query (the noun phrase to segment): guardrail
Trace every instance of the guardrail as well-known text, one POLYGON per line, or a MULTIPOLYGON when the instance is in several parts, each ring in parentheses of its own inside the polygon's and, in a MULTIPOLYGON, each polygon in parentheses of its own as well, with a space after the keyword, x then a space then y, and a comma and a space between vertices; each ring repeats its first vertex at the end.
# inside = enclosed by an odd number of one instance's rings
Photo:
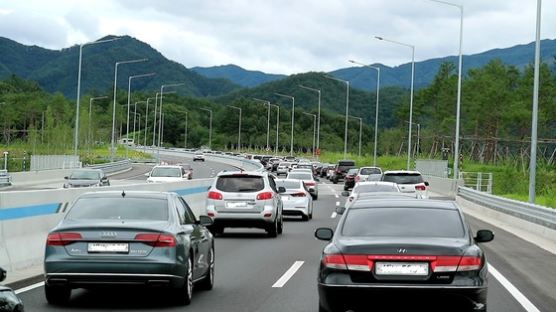
POLYGON ((514 200, 501 197, 482 192, 466 187, 459 186, 458 189, 458 195, 468 200, 483 206, 511 215, 527 221, 535 223, 552 229, 556 229, 556 209, 554 209, 538 205, 514 200))
POLYGON ((89 168, 96 169, 100 169, 104 171, 106 173, 112 173, 121 171, 126 170, 131 168, 131 161, 129 160, 124 160, 120 161, 115 162, 100 164, 86 167, 89 168))
POLYGON ((8 174, 7 170, 0 170, 0 187, 6 186, 10 186, 12 184, 11 180, 11 176, 8 174))

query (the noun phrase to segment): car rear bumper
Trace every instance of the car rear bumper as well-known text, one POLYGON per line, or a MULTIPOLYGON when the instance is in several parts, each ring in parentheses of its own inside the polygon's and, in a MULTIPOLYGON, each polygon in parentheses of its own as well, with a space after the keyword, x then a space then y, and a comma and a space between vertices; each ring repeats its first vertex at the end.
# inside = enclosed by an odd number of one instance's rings
POLYGON ((273 211, 264 211, 263 212, 251 213, 228 213, 218 212, 213 218, 213 226, 220 227, 228 227, 251 228, 265 228, 274 223, 276 215, 273 211), (266 213, 267 217, 264 217, 266 213), (267 215, 270 213, 270 216, 267 215))
POLYGON ((417 307, 426 308, 427 311, 460 311, 486 311, 487 287, 438 285, 405 285, 401 286, 387 285, 359 285, 355 284, 349 285, 335 285, 318 283, 319 304, 330 311, 346 311, 352 309, 357 311, 371 307, 388 307, 388 310, 397 311, 401 309, 413 310, 417 307))

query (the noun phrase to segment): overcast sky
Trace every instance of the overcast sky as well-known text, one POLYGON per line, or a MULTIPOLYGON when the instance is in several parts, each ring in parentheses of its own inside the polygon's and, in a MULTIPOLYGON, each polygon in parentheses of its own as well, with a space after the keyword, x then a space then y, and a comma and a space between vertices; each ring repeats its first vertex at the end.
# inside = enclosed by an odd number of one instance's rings
MULTIPOLYGON (((367 63, 381 63, 393 66, 409 62, 410 49, 373 39, 375 35, 416 45, 416 59, 420 60, 458 54, 459 11, 455 8, 424 0, 261 0, 257 1, 239 0, 97 0, 91 1, 57 0, 0 0, 0 35, 25 44, 57 49, 97 39, 105 35, 130 35, 153 46, 168 58, 180 62, 187 67, 220 65, 233 63, 247 69, 284 74, 312 71, 329 71, 349 66, 348 58, 367 63)), ((469 54, 531 42, 535 37, 536 0, 452 0, 465 6, 464 35, 464 53, 469 54)), ((542 38, 556 39, 556 0, 543 1, 542 38)))

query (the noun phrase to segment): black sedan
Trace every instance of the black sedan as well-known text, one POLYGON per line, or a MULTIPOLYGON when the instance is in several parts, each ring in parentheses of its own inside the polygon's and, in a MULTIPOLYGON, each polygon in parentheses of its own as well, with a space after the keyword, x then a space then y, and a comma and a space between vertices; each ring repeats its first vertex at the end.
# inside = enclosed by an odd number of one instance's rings
POLYGON ((167 287, 171 289, 173 296, 179 304, 190 304, 194 286, 203 289, 212 289, 214 278, 214 244, 212 234, 204 227, 213 224, 209 217, 201 216, 199 222, 185 201, 175 193, 151 192, 100 192, 84 194, 76 200, 65 217, 47 236, 44 264, 45 276, 45 293, 47 301, 52 304, 63 304, 69 300, 72 289, 108 286, 142 286, 167 287))
POLYGON ((318 228, 314 234, 318 239, 330 241, 324 249, 318 277, 319 311, 408 311, 412 310, 467 311, 487 311, 487 263, 484 253, 477 243, 489 242, 495 237, 490 230, 480 230, 473 238, 461 211, 453 202, 391 198, 356 203, 346 211, 340 220, 335 234, 330 228, 318 228))
MULTIPOLYGON (((0 285, 0 311, 5 312, 24 312, 24 307, 22 301, 17 297, 15 293, 11 288, 0 285)), ((5 280, 6 276, 6 271, 0 267, 0 282, 5 280)))

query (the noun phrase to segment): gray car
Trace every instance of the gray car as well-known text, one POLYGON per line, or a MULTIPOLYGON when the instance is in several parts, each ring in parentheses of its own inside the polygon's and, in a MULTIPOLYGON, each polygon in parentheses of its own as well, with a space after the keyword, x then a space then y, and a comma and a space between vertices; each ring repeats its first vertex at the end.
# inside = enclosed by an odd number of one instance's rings
POLYGON ((44 264, 45 278, 45 293, 47 301, 52 304, 64 304, 70 299, 72 289, 113 285, 120 286, 132 285, 139 286, 169 287, 177 301, 182 304, 190 304, 194 283, 196 288, 211 289, 214 281, 214 244, 212 235, 204 226, 212 224, 212 219, 202 215, 198 221, 186 202, 175 193, 155 192, 98 192, 81 195, 74 203, 65 217, 47 236, 44 264))
POLYGON ((277 187, 273 176, 266 172, 231 171, 219 173, 208 191, 206 205, 207 215, 213 218, 215 224, 211 227, 211 231, 216 234, 222 234, 226 227, 260 228, 266 230, 270 237, 275 237, 283 232, 283 208, 282 201, 279 194, 285 192, 284 187, 277 187))
POLYGON ((68 188, 91 187, 110 186, 110 182, 104 172, 100 169, 78 169, 73 171, 72 171, 71 175, 64 177, 66 181, 63 186, 64 188, 68 188))

